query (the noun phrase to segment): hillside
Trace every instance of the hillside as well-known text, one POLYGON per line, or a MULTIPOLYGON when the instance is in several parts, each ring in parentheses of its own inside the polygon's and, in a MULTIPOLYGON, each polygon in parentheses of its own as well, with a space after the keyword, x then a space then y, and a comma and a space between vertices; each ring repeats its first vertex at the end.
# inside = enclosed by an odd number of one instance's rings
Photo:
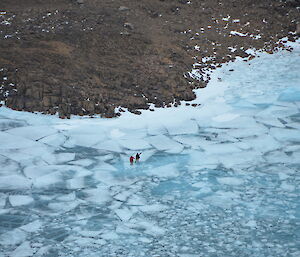
POLYGON ((63 118, 72 114, 85 115, 100 114, 105 117, 113 117, 121 113, 123 108, 114 109, 120 106, 127 108, 132 112, 139 113, 138 109, 148 109, 150 102, 159 107, 179 104, 180 100, 191 100, 195 98, 193 89, 205 86, 209 77, 205 76, 197 79, 188 73, 194 68, 203 74, 208 69, 215 69, 219 64, 233 60, 237 56, 253 58, 246 50, 250 48, 263 49, 271 53, 284 46, 277 41, 286 36, 292 41, 298 37, 295 32, 299 21, 300 1, 254 1, 246 0, 238 1, 232 0, 224 1, 208 0, 198 1, 176 0, 142 0, 138 1, 126 0, 54 0, 50 1, 36 0, 0 0, 0 99, 9 107, 17 110, 36 111, 53 114, 58 113, 63 118))

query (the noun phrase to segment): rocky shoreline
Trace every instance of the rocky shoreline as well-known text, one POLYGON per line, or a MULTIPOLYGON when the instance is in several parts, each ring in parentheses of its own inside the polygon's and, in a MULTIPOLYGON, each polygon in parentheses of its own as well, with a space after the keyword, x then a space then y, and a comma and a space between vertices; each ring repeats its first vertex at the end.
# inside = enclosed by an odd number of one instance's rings
POLYGON ((269 0, 265 1, 235 0, 224 1, 206 0, 202 1, 170 0, 113 1, 109 0, 55 0, 51 1, 31 0, 22 1, 16 0, 2 0, 0 6, 0 100, 13 109, 54 114, 58 112, 61 118, 69 118, 71 114, 82 115, 100 114, 104 117, 114 117, 120 115, 123 107, 134 113, 139 113, 138 109, 148 109, 151 102, 158 107, 178 105, 182 99, 187 101, 195 99, 192 89, 205 87, 208 80, 207 71, 214 69, 222 63, 232 61, 238 56, 250 59, 255 58, 247 49, 264 50, 271 54, 280 48, 284 48, 284 42, 279 40, 284 37, 293 42, 299 37, 300 0, 283 1, 269 0), (193 77, 193 69, 204 76, 193 77))

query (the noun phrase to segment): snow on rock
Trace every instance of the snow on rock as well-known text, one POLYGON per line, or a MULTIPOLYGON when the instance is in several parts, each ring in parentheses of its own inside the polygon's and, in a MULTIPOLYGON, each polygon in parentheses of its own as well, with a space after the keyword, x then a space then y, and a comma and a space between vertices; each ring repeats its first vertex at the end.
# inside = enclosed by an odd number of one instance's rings
POLYGON ((246 37, 248 35, 240 32, 235 31, 231 31, 230 33, 231 35, 235 35, 243 37, 246 37))

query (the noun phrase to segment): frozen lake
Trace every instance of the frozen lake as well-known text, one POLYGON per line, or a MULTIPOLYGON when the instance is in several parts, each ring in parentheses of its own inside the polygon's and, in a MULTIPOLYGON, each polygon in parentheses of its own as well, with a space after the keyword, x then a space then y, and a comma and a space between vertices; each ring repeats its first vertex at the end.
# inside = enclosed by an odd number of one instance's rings
POLYGON ((224 66, 215 72, 207 88, 197 92, 198 98, 193 102, 202 104, 196 108, 183 105, 177 108, 158 109, 154 112, 144 111, 139 117, 126 112, 119 119, 79 118, 68 120, 0 108, 0 240, 1 256, 134 256, 163 256, 193 257, 204 256, 289 256, 300 257, 300 186, 300 47, 298 41, 293 52, 280 52, 274 55, 263 55, 249 62, 239 61, 224 66), (142 151, 140 163, 129 164, 129 156, 142 151))

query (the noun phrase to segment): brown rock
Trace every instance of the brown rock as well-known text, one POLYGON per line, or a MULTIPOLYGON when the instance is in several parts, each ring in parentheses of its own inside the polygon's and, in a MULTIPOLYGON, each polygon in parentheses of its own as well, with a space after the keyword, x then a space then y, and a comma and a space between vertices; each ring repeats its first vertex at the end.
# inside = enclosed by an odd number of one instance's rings
POLYGON ((40 88, 34 87, 31 92, 31 95, 33 98, 41 100, 43 95, 42 89, 40 88))
POLYGON ((70 106, 67 104, 60 104, 58 108, 59 117, 62 118, 70 118, 70 106))
POLYGON ((50 109, 49 110, 49 114, 54 115, 56 114, 57 110, 53 108, 52 108, 50 109))
POLYGON ((36 101, 32 99, 30 99, 26 101, 25 102, 24 108, 29 109, 27 110, 32 111, 35 109, 33 108, 37 106, 37 105, 36 101))
MULTIPOLYGON (((274 45, 278 40, 295 30, 299 34, 300 27, 291 21, 299 19, 299 14, 295 8, 296 1, 281 2, 270 0, 258 2, 229 0, 222 5, 210 0, 196 1, 186 5, 187 1, 130 0, 125 2, 121 0, 64 0, 46 1, 27 0, 27 1, 1 0, 1 9, 10 11, 6 15, 16 15, 9 27, 0 23, 0 31, 13 35, 18 31, 22 32, 6 40, 0 40, 0 81, 5 75, 16 84, 16 92, 11 89, 8 82, 3 86, 11 93, 9 97, 2 95, 0 99, 5 100, 8 107, 30 111, 41 111, 52 113, 59 111, 60 117, 68 117, 72 114, 87 115, 98 113, 108 117, 115 117, 114 106, 121 106, 131 110, 148 109, 148 101, 160 107, 167 106, 175 100, 177 106, 180 100, 194 100, 193 88, 204 88, 208 81, 198 81, 187 75, 196 61, 200 72, 217 65, 234 60, 237 55, 247 57, 243 49, 253 48, 273 51, 275 47, 284 49, 284 45, 274 45), (259 28, 260 39, 230 35, 230 31, 238 31, 256 36, 259 28), (238 23, 226 22, 221 19, 227 15, 240 19, 238 23), (212 57, 215 59, 202 62, 202 57, 212 57), (49 12, 53 13, 42 20, 41 15, 49 12), (247 9, 247 17, 242 16, 247 9), (216 16, 218 22, 211 19, 216 16), (199 45, 199 49, 195 49, 195 45, 199 45), (24 21, 30 18, 30 23, 24 21), (234 47, 235 51, 227 47, 234 47), (60 11, 54 15, 55 10, 60 11)), ((289 41, 298 37, 290 34, 289 41)))
POLYGON ((300 22, 298 25, 297 23, 296 30, 296 34, 299 35, 300 35, 300 22))
POLYGON ((61 97, 57 96, 53 95, 55 96, 50 96, 51 102, 53 105, 58 105, 61 101, 61 97))
POLYGON ((52 105, 51 96, 44 96, 42 101, 42 105, 46 107, 50 107, 52 105))

